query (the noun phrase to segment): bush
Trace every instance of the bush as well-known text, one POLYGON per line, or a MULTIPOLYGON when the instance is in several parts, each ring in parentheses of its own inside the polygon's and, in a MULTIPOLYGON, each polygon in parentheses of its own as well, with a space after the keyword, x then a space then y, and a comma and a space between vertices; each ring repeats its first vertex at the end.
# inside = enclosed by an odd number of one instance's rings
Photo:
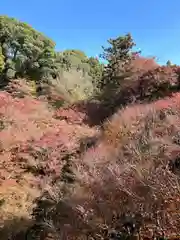
POLYGON ((159 101, 155 104, 141 105, 137 105, 133 107, 128 107, 114 115, 111 120, 104 123, 104 129, 95 146, 87 150, 80 160, 75 161, 76 165, 73 170, 76 175, 75 180, 75 184, 70 187, 64 192, 57 187, 50 192, 56 192, 57 197, 52 203, 52 198, 48 193, 50 206, 42 206, 44 200, 38 201, 38 207, 34 213, 37 221, 42 221, 45 216, 45 222, 51 225, 55 234, 62 238, 79 239, 85 239, 89 238, 100 239, 123 239, 124 234, 130 237, 140 234, 143 237, 161 237, 165 236, 170 237, 179 233, 179 215, 178 210, 180 206, 179 185, 179 166, 177 163, 180 150, 179 145, 179 132, 180 128, 179 121, 180 114, 179 107, 179 94, 171 98, 159 101), (114 238, 110 237, 114 234, 114 238), (118 234, 119 238, 115 238, 118 234))
POLYGON ((86 75, 84 77, 82 72, 78 72, 74 70, 70 70, 72 71, 66 72, 64 71, 62 75, 62 76, 55 80, 51 81, 52 86, 57 93, 62 96, 62 97, 66 102, 67 103, 71 104, 76 102, 90 98, 93 95, 94 91, 93 80, 90 76, 86 75))
MULTIPOLYGON (((45 101, 35 99, 31 95, 29 86, 21 88, 25 82, 13 82, 14 90, 19 91, 23 90, 23 98, 19 98, 17 95, 13 96, 9 93, 5 91, 0 93, 0 120, 1 124, 0 135, 0 200, 2 204, 0 216, 0 224, 3 229, 5 223, 11 220, 11 225, 16 224, 14 219, 21 218, 28 220, 32 223, 31 214, 35 199, 40 196, 45 189, 57 182, 66 181, 73 181, 73 174, 71 174, 71 165, 75 156, 80 154, 79 149, 82 141, 86 136, 90 137, 96 135, 96 130, 83 125, 73 124, 69 124, 64 120, 59 120, 54 118, 55 112, 45 101)), ((13 228, 14 234, 24 229, 23 231, 28 228, 22 224, 21 228, 17 229, 13 228)), ((11 85, 9 92, 12 87, 11 85)))

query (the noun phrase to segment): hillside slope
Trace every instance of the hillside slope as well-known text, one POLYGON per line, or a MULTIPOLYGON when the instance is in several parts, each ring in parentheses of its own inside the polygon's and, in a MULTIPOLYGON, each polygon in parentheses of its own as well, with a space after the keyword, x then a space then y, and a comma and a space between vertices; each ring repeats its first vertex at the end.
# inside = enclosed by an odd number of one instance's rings
MULTIPOLYGON (((15 97, 3 90, 0 94, 0 153, 0 199, 2 203, 0 215, 0 222, 1 228, 8 221, 12 220, 17 221, 16 219, 26 219, 25 226, 27 225, 26 221, 31 218, 31 214, 34 200, 43 193, 44 189, 56 181, 62 178, 61 173, 63 169, 74 156, 78 155, 78 150, 82 141, 87 137, 90 138, 97 134, 96 130, 85 125, 69 124, 64 120, 54 119, 55 111, 47 102, 36 99, 31 96, 26 95, 22 98, 15 97)), ((18 227, 18 232, 23 228, 23 221, 18 227)), ((12 91, 15 95, 15 86, 12 91)))
POLYGON ((135 44, 130 34, 108 40, 109 47, 103 49, 103 58, 107 61, 106 65, 101 64, 97 58, 86 56, 84 52, 74 49, 57 52, 53 41, 27 24, 6 16, 0 16, 0 211, 0 235, 2 240, 103 240, 122 240, 173 239, 180 234, 180 128, 180 66, 176 66, 168 62, 167 66, 161 66, 156 63, 154 58, 146 58, 133 51, 135 44))

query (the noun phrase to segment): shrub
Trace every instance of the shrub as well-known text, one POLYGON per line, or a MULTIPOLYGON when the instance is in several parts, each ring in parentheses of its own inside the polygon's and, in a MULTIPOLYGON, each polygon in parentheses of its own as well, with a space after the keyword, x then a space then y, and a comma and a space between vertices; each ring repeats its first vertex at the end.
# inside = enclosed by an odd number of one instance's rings
POLYGON ((121 108, 130 104, 131 105, 137 103, 149 103, 168 96, 172 96, 172 94, 179 91, 179 67, 175 67, 157 66, 153 60, 149 59, 144 59, 139 58, 136 63, 135 59, 133 64, 135 64, 133 74, 121 84, 121 88, 114 92, 110 99, 109 95, 105 96, 101 94, 101 98, 100 109, 106 113, 103 118, 101 118, 99 122, 102 122, 116 112, 119 107, 121 108), (146 67, 140 62, 143 61, 148 62, 146 67), (138 67, 139 63, 141 65, 138 67))
POLYGON ((120 239, 125 235, 131 237, 139 234, 144 238, 148 238, 178 235, 180 226, 178 210, 180 206, 179 183, 178 158, 180 150, 178 139, 180 127, 179 122, 180 113, 179 108, 179 95, 165 99, 164 103, 160 100, 155 104, 141 105, 137 105, 133 107, 128 107, 114 115, 111 120, 104 123, 104 130, 95 146, 88 149, 81 159, 76 161, 76 166, 74 169, 76 183, 70 187, 67 192, 58 191, 58 186, 50 192, 56 192, 56 197, 53 204, 52 197, 47 193, 49 205, 51 201, 51 206, 43 206, 43 200, 38 202, 38 207, 34 213, 37 221, 42 220, 45 216, 45 222, 49 224, 53 230, 55 234, 62 238, 79 239, 120 239), (172 171, 172 162, 177 171, 172 171))
MULTIPOLYGON (((71 174, 71 165, 74 158, 80 154, 79 149, 82 141, 86 136, 90 137, 96 135, 96 130, 83 125, 73 124, 69 124, 64 120, 59 120, 54 118, 55 113, 53 109, 49 106, 47 102, 33 98, 29 92, 29 87, 21 89, 23 82, 17 82, 12 82, 16 91, 23 90, 24 94, 23 98, 16 97, 5 91, 0 92, 0 119, 2 123, 0 131, 0 200, 2 203, 0 217, 0 227, 3 227, 6 222, 12 220, 11 225, 15 224, 14 219, 21 217, 27 220, 31 220, 31 212, 34 205, 34 200, 41 195, 46 188, 56 182, 60 184, 63 181, 73 181, 73 174, 71 174)), ((22 230, 13 228, 14 234, 22 230)), ((28 227, 23 226, 25 230, 28 227)))
POLYGON ((77 72, 76 70, 72 70, 68 72, 64 71, 61 77, 51 82, 52 86, 55 90, 55 91, 61 95, 66 102, 67 103, 71 104, 76 102, 90 98, 93 94, 94 92, 94 88, 92 80, 94 80, 89 76, 87 75, 83 76, 82 72, 77 72))

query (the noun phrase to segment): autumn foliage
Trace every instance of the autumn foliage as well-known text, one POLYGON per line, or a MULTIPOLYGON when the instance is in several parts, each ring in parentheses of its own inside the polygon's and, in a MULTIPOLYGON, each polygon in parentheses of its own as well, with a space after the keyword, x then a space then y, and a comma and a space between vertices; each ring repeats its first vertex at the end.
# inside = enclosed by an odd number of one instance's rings
POLYGON ((0 92, 0 232, 2 240, 41 239, 83 240, 166 239, 172 239, 180 235, 180 181, 180 66, 161 66, 157 64, 154 58, 146 58, 138 54, 134 54, 130 51, 134 44, 130 34, 110 41, 112 47, 105 49, 106 57, 109 61, 107 69, 92 58, 88 60, 84 53, 73 50, 65 51, 63 59, 78 69, 77 73, 79 83, 75 82, 72 72, 66 72, 68 79, 60 78, 56 79, 56 84, 49 81, 39 82, 27 79, 14 79, 5 84, 0 92), (93 81, 89 82, 86 74, 87 60, 92 68, 88 70, 93 81), (87 95, 89 85, 94 95, 87 95), (81 90, 81 80, 87 78, 81 90))
MULTIPOLYGON (((11 228, 13 233, 25 231, 33 225, 37 224, 27 234, 40 236, 37 225, 43 227, 44 238, 51 234, 54 238, 61 235, 63 239, 87 239, 87 236, 99 239, 109 239, 112 234, 121 236, 129 234, 134 236, 139 234, 144 238, 148 236, 177 235, 180 227, 179 216, 180 199, 179 190, 179 167, 180 95, 178 91, 178 68, 164 67, 158 67, 144 73, 136 78, 137 88, 133 87, 135 99, 130 106, 119 105, 119 110, 105 121, 101 127, 88 127, 88 119, 93 117, 102 121, 102 107, 96 101, 80 103, 67 107, 55 109, 43 98, 38 98, 32 94, 32 89, 23 79, 16 83, 10 84, 8 88, 0 93, 0 112, 1 120, 0 143, 1 151, 0 178, 1 182, 0 195, 2 200, 1 223, 2 228, 7 221, 18 218, 31 220, 20 225, 18 229, 11 228), (154 98, 147 97, 155 94, 154 98)), ((8 235, 2 231, 5 240, 8 235)), ((128 91, 130 86, 126 85, 128 91)))
MULTIPOLYGON (((22 98, 14 97, 6 91, 0 93, 0 159, 0 199, 2 202, 2 207, 0 215, 0 223, 2 227, 5 222, 17 218, 21 218, 30 219, 30 215, 33 207, 33 202, 37 197, 41 195, 46 187, 51 186, 52 182, 60 181, 64 177, 61 173, 63 169, 71 165, 71 160, 77 155, 80 144, 80 140, 85 138, 95 136, 96 130, 87 126, 74 124, 70 125, 64 120, 54 119, 55 112, 52 107, 42 100, 34 99, 32 96, 26 95, 22 98)), ((22 222, 18 228, 13 229, 19 231, 23 230, 24 226, 22 222)), ((19 91, 19 83, 18 85, 17 92, 19 91)), ((31 224, 26 223, 26 227, 31 224)), ((7 240, 7 235, 3 238, 7 240)))
POLYGON ((60 236, 64 239, 87 239, 87 236, 97 239, 111 239, 111 235, 115 237, 120 236, 116 239, 123 239, 123 236, 135 236, 139 235, 143 238, 147 239, 151 239, 155 236, 165 236, 171 238, 179 234, 180 223, 179 218, 180 197, 179 192, 179 157, 180 149, 179 145, 180 115, 180 96, 178 92, 170 98, 166 98, 151 104, 137 105, 120 110, 108 121, 104 123, 103 130, 93 146, 92 146, 82 155, 81 159, 74 159, 75 184, 68 187, 68 193, 62 194, 62 189, 55 184, 52 191, 55 195, 47 194, 50 206, 46 206, 42 205, 42 201, 37 202, 39 211, 34 212, 35 219, 41 220, 45 216, 45 222, 51 223, 51 230, 55 236, 60 236))

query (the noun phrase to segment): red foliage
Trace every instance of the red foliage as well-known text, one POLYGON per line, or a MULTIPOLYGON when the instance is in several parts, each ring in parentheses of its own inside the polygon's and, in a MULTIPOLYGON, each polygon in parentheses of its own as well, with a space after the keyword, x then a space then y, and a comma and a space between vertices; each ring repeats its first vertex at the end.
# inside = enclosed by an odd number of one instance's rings
POLYGON ((152 71, 148 71, 147 73, 143 74, 139 80, 138 91, 140 92, 136 95, 138 96, 139 93, 139 97, 142 101, 148 99, 156 99, 161 97, 162 98, 172 94, 174 92, 172 91, 177 91, 179 84, 179 80, 178 69, 173 67, 163 67, 165 66, 157 68, 156 69, 152 71))
MULTIPOLYGON (((12 178, 24 178, 23 173, 29 168, 43 169, 46 174, 52 172, 60 173, 65 161, 62 159, 67 155, 75 154, 78 147, 79 149, 80 139, 86 136, 93 136, 96 131, 84 125, 80 126, 77 124, 69 124, 64 120, 59 120, 54 118, 55 112, 47 103, 34 99, 28 96, 20 99, 18 98, 13 98, 8 92, 0 92, 0 119, 3 124, 2 128, 0 131, 0 155, 1 159, 0 166, 0 178, 6 180, 9 175, 12 178)), ((48 178, 48 175, 44 176, 48 178)))
POLYGON ((82 111, 79 110, 77 106, 74 105, 66 108, 63 108, 63 107, 57 110, 55 113, 54 117, 61 120, 65 120, 69 123, 79 124, 83 123, 86 117, 86 113, 82 111))
MULTIPOLYGON (((152 234, 158 236, 163 234, 168 237, 179 234, 180 224, 179 211, 180 205, 179 180, 179 168, 176 162, 179 158, 180 150, 179 140, 180 122, 180 97, 179 93, 168 99, 168 97, 150 104, 142 104, 131 106, 119 111, 108 121, 104 124, 104 128, 95 147, 88 149, 81 159, 77 161, 75 170, 76 174, 77 182, 75 186, 62 201, 58 197, 51 213, 46 208, 47 220, 51 216, 53 228, 59 234, 58 229, 61 229, 61 236, 65 236, 71 239, 86 239, 89 233, 92 237, 99 236, 103 239, 108 239, 108 232, 116 227, 119 231, 124 228, 125 220, 123 216, 128 213, 137 231, 141 228, 141 237, 147 238, 148 237, 152 238, 152 234), (62 215, 65 211, 66 215, 62 215)), ((58 191, 57 187, 54 191, 58 191)))
POLYGON ((122 80, 120 85, 116 92, 109 96, 109 98, 105 97, 109 100, 102 101, 100 104, 97 104, 98 107, 94 108, 95 110, 94 114, 92 110, 89 116, 87 110, 87 116, 89 117, 89 121, 93 122, 93 118, 95 114, 97 120, 94 123, 99 124, 101 123, 106 119, 111 116, 121 107, 126 106, 130 104, 141 103, 148 103, 170 96, 179 91, 180 86, 179 84, 180 68, 172 66, 170 67, 163 66, 159 66, 152 60, 144 59, 140 57, 135 60, 132 66, 129 76, 122 80), (98 109, 99 115, 96 115, 96 109, 98 109), (99 116, 99 120, 97 117, 99 116))
POLYGON ((157 68, 158 67, 160 66, 156 63, 154 58, 147 58, 140 56, 136 56, 135 59, 132 60, 132 64, 131 62, 133 68, 135 72, 141 71, 141 73, 144 72, 146 72, 157 68))
POLYGON ((170 67, 166 67, 162 66, 148 71, 142 72, 142 74, 135 75, 135 77, 133 74, 132 80, 127 80, 122 87, 121 91, 119 93, 115 98, 115 102, 124 104, 126 105, 132 102, 145 102, 155 100, 169 96, 174 92, 178 91, 179 85, 179 70, 178 68, 170 67))
POLYGON ((30 190, 35 188, 39 190, 39 195, 49 186, 50 195, 54 197, 53 202, 47 212, 44 211, 44 217, 47 222, 51 219, 50 225, 62 238, 77 239, 86 239, 89 232, 94 239, 97 235, 106 238, 104 228, 105 227, 109 230, 116 227, 123 228, 123 222, 115 219, 127 213, 140 217, 135 219, 136 223, 141 225, 141 234, 150 236, 150 230, 157 234, 163 233, 168 236, 172 234, 177 234, 180 228, 179 211, 180 205, 179 182, 179 167, 178 163, 180 154, 180 93, 177 92, 179 87, 179 67, 159 67, 154 61, 141 58, 137 58, 133 61, 134 66, 133 75, 122 87, 111 103, 114 103, 112 107, 94 101, 77 103, 72 106, 55 110, 44 101, 38 100, 26 95, 23 99, 13 98, 11 94, 6 92, 0 93, 0 172, 1 187, 4 191, 11 186, 19 187, 26 182, 26 195, 30 194, 30 190), (118 111, 107 121, 103 125, 98 140, 92 143, 85 139, 97 136, 97 130, 84 124, 91 120, 95 123, 100 123, 114 112, 121 105, 127 106, 118 111), (75 184, 67 184, 66 189, 62 191, 63 176, 65 167, 69 169, 69 165, 76 179, 75 184), (136 103, 127 107, 128 103, 136 103))
POLYGON ((87 151, 82 160, 78 164, 78 177, 81 187, 75 190, 68 201, 72 209, 66 210, 67 218, 73 215, 76 219, 80 219, 78 227, 73 221, 69 221, 70 226, 67 230, 62 224, 68 220, 65 218, 58 222, 58 214, 54 219, 54 227, 59 228, 72 239, 85 238, 86 232, 91 231, 92 237, 97 235, 106 238, 102 229, 105 227, 110 230, 116 227, 123 227, 123 221, 119 222, 118 216, 129 213, 130 217, 137 216, 134 223, 138 231, 138 221, 141 226, 141 235, 145 237, 151 236, 152 232, 158 235, 165 234, 165 236, 171 236, 175 234, 179 234, 180 224, 179 212, 180 204, 179 184, 178 180, 179 174, 178 166, 171 168, 170 165, 175 162, 180 153, 179 138, 180 124, 179 93, 172 98, 158 101, 154 104, 138 105, 132 107, 128 107, 114 115, 111 120, 104 125, 104 130, 96 147, 87 151), (84 228, 84 234, 80 229, 84 228), (80 217, 82 213, 84 217, 80 217))

